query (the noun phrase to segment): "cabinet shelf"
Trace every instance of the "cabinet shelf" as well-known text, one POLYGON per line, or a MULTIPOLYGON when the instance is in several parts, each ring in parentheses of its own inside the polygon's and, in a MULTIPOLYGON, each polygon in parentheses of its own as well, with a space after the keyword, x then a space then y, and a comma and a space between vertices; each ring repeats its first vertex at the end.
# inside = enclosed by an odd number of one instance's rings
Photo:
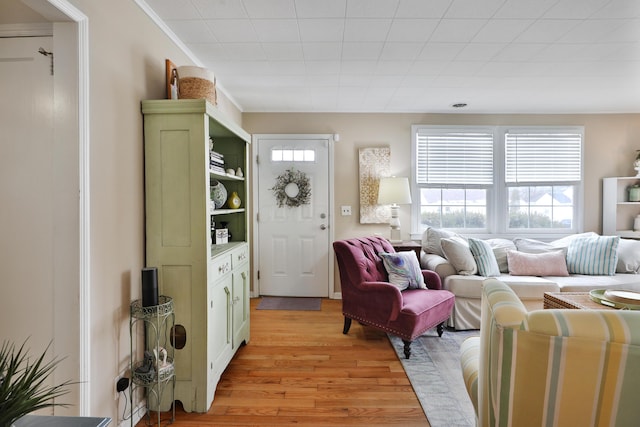
POLYGON ((244 181, 245 179, 244 177, 240 177, 233 175, 228 174, 224 174, 211 170, 209 170, 209 176, 219 180, 228 181, 244 181))
POLYGON ((237 208, 239 209, 216 209, 211 211, 211 215, 223 215, 227 214, 244 213, 246 209, 242 208, 237 208))

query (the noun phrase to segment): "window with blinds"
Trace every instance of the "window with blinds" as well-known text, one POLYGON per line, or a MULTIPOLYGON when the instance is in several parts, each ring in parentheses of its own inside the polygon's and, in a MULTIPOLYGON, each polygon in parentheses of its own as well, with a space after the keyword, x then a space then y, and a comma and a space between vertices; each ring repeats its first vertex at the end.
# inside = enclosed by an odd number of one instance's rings
POLYGON ((421 184, 468 184, 489 185, 493 184, 493 151, 494 137, 492 133, 480 132, 431 132, 427 130, 417 133, 417 141, 416 160, 417 164, 416 175, 417 182, 421 184))
POLYGON ((479 234, 505 234, 513 232, 535 235, 576 232, 580 230, 582 218, 577 208, 582 197, 582 168, 583 128, 579 127, 449 127, 416 125, 411 128, 414 153, 412 192, 421 196, 414 198, 412 217, 415 231, 422 232, 427 226, 456 229, 479 234))
POLYGON ((505 133, 505 179, 507 187, 508 223, 508 230, 570 230, 574 228, 576 209, 576 190, 582 176, 582 134, 575 132, 564 132, 560 131, 553 132, 509 131, 505 133))
POLYGON ((505 136, 505 143, 506 183, 533 183, 554 181, 571 182, 579 182, 581 178, 582 135, 577 133, 526 133, 508 132, 505 136))
POLYGON ((416 169, 415 182, 420 188, 420 206, 417 213, 421 227, 430 226, 440 228, 468 229, 483 230, 487 229, 487 202, 488 194, 494 182, 494 130, 485 128, 473 129, 448 129, 428 128, 419 128, 415 136, 416 169))

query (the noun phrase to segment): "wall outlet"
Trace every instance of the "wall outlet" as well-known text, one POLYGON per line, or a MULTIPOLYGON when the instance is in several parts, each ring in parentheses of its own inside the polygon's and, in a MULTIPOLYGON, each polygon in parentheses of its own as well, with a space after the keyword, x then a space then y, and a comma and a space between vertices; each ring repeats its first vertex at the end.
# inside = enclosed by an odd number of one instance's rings
POLYGON ((351 211, 351 206, 341 206, 341 215, 344 216, 349 216, 352 214, 351 211))

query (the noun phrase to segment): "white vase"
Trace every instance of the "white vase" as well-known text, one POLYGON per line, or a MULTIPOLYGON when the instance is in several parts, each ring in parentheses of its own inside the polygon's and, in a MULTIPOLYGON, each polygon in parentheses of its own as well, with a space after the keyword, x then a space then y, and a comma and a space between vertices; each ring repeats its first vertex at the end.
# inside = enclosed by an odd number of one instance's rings
POLYGON ((214 180, 211 181, 210 194, 211 199, 214 203, 215 209, 220 209, 225 203, 227 199, 227 191, 223 184, 220 181, 214 180))

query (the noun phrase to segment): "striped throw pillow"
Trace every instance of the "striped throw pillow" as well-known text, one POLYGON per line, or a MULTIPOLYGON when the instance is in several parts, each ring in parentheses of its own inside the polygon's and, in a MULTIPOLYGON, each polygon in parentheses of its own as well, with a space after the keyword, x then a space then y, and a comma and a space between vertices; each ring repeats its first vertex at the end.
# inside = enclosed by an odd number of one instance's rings
POLYGON ((596 236, 573 239, 569 244, 566 257, 569 274, 600 275, 614 275, 616 271, 618 257, 617 250, 620 240, 619 236, 596 236))
POLYGON ((500 270, 493 250, 488 242, 479 239, 469 238, 468 241, 470 250, 474 258, 480 275, 486 277, 495 277, 500 276, 500 270))

